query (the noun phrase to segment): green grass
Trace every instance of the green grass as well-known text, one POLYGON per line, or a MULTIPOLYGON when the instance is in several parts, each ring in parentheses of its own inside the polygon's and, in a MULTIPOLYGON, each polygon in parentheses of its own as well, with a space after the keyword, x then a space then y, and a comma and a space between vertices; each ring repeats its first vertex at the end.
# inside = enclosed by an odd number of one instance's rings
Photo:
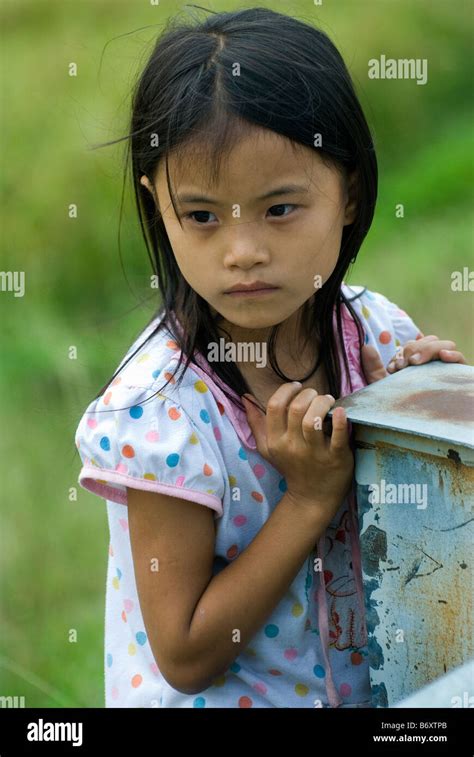
MULTIPOLYGON (((130 83, 158 27, 113 39, 139 27, 161 23, 180 3, 164 0, 156 8, 141 2, 102 0, 73 2, 6 1, 1 10, 5 39, 2 123, 3 163, 0 178, 4 210, 2 224, 3 269, 26 271, 26 295, 22 299, 2 294, 2 352, 0 390, 3 401, 0 452, 6 468, 2 479, 2 535, 0 553, 0 694, 25 696, 27 707, 103 706, 103 624, 108 538, 105 502, 81 489, 77 501, 69 501, 69 490, 76 485, 81 460, 74 449, 74 432, 84 408, 113 371, 132 339, 152 314, 147 288, 148 264, 128 192, 122 237, 126 281, 121 270, 117 246, 117 230, 121 185, 121 147, 90 152, 89 145, 124 134, 130 83), (80 217, 74 221, 66 216, 69 203, 78 203, 80 217), (66 76, 69 62, 78 62, 79 77, 66 76), (78 349, 75 361, 68 358, 71 344, 78 349), (99 76, 100 55, 110 39, 99 76), (70 629, 77 631, 77 643, 69 642, 70 629)), ((312 2, 282 2, 279 9, 317 20, 339 46, 349 66, 376 138, 380 170, 379 200, 374 224, 346 281, 380 291, 407 311, 423 331, 455 340, 471 364, 474 360, 472 294, 451 292, 451 272, 472 264, 472 141, 468 109, 470 38, 468 3, 424 2, 326 2, 314 11, 312 2), (368 82, 367 60, 382 53, 395 57, 429 57, 429 83, 424 88, 411 82, 368 82), (405 218, 395 218, 396 204, 404 203, 405 218)), ((269 2, 216 2, 212 9, 276 5, 269 2)))

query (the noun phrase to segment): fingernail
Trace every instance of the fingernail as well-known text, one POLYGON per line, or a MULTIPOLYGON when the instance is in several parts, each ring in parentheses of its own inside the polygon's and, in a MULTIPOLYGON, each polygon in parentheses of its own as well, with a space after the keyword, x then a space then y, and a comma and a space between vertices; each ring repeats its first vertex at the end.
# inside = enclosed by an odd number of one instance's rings
POLYGON ((412 355, 410 359, 414 362, 419 362, 421 358, 421 354, 420 353, 416 353, 412 355))
POLYGON ((335 401, 335 399, 332 395, 328 394, 325 395, 325 396, 334 401, 335 401))

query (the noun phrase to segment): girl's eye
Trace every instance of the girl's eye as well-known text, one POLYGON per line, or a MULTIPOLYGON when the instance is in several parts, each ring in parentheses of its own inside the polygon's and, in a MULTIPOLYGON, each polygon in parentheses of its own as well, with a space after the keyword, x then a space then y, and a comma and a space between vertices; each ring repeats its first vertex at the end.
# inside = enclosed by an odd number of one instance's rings
POLYGON ((292 213, 287 213, 279 212, 283 210, 281 209, 288 208, 296 208, 297 206, 293 204, 280 204, 272 206, 269 210, 269 212, 275 210, 276 208, 277 212, 274 216, 275 217, 284 217, 292 213))
POLYGON ((194 211, 185 215, 185 218, 190 218, 200 225, 210 225, 206 222, 211 219, 207 218, 211 215, 215 215, 209 211, 200 210, 202 211, 194 211), (194 216, 198 216, 195 219, 194 216))
MULTIPOLYGON (((199 210, 188 213, 183 217, 193 220, 199 225, 210 225, 208 222, 214 220, 209 216, 213 216, 216 220, 215 214, 210 211, 199 210)), ((289 208, 294 209, 298 207, 293 204, 280 204, 272 206, 269 210, 269 212, 276 211, 273 217, 285 217, 291 214, 292 211, 284 213, 284 208, 289 208)))

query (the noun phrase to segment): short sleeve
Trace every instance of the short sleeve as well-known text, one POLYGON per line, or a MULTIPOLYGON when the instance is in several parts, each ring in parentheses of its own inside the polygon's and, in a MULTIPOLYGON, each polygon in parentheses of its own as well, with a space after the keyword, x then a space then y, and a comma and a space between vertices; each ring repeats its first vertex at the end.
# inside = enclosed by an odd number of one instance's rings
POLYGON ((214 510, 216 518, 222 516, 225 479, 222 462, 208 437, 198 430, 186 410, 178 403, 152 389, 120 384, 92 402, 82 417, 75 434, 75 442, 83 464, 78 481, 81 487, 113 502, 127 505, 127 487, 162 493, 200 503, 214 510))
POLYGON ((358 316, 364 331, 364 344, 375 346, 381 357, 382 362, 385 368, 401 346, 405 345, 408 341, 423 338, 423 333, 408 314, 400 307, 382 294, 360 287, 351 286, 349 292, 356 292, 357 297, 349 299, 358 316))
POLYGON ((386 308, 387 313, 393 326, 395 337, 394 343, 396 348, 405 345, 408 341, 422 338, 424 335, 408 314, 396 304, 390 301, 384 295, 379 295, 386 308))

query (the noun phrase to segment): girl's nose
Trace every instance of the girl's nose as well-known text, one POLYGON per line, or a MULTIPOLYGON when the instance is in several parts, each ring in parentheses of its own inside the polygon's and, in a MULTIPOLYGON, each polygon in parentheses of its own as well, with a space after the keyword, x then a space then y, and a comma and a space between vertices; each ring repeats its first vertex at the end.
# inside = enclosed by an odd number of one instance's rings
POLYGON ((241 267, 250 267, 256 263, 264 263, 269 261, 270 255, 268 248, 264 240, 255 228, 255 224, 236 222, 229 229, 225 239, 222 240, 224 248, 224 262, 226 266, 237 265, 241 267))

